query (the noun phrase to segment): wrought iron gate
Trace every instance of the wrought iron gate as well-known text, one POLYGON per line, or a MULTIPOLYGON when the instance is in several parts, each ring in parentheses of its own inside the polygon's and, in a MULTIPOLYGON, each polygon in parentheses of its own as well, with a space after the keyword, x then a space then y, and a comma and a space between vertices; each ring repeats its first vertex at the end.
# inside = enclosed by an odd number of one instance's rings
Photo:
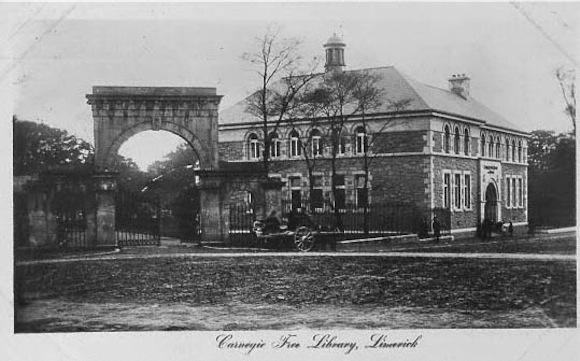
POLYGON ((119 246, 149 246, 153 245, 158 246, 160 243, 160 203, 158 198, 138 192, 123 190, 119 190, 116 195, 115 205, 116 205, 115 223, 116 227, 116 237, 119 246))
POLYGON ((253 241, 252 230, 253 222, 255 219, 254 209, 250 203, 234 203, 229 205, 229 218, 230 228, 229 233, 230 241, 240 244, 253 241))
POLYGON ((59 184, 53 195, 51 207, 55 217, 57 244, 58 248, 81 248, 88 247, 88 243, 86 235, 87 223, 86 216, 87 196, 86 189, 82 186, 71 184, 59 184))

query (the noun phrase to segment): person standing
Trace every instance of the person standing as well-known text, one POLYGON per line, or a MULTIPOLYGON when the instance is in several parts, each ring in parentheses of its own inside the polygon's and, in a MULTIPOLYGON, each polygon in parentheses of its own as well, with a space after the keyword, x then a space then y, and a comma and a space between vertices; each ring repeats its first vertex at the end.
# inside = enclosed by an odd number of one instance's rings
POLYGON ((441 234, 441 226, 439 221, 437 215, 435 215, 433 221, 433 227, 434 235, 436 239, 437 242, 439 242, 441 234))

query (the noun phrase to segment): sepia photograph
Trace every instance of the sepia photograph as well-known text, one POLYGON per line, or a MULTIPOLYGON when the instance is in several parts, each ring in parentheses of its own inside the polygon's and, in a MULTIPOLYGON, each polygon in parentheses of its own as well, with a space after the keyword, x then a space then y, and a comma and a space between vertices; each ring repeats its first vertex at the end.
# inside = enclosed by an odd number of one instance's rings
POLYGON ((12 168, 5 166, 6 204, 4 230, 13 237, 3 248, 3 305, 10 360, 39 358, 108 360, 281 358, 396 360, 512 360, 577 359, 577 267, 576 70, 579 60, 580 3, 417 3, 413 2, 205 3, 0 3, 2 49, 0 63, 5 129, 6 158, 12 151, 12 168))

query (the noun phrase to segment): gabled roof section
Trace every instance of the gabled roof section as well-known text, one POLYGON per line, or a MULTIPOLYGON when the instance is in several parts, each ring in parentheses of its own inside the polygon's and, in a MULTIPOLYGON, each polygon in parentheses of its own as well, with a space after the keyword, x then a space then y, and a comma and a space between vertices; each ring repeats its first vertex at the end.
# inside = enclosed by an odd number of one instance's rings
MULTIPOLYGON (((491 126, 523 133, 521 129, 500 115, 494 112, 476 100, 470 97, 465 98, 449 90, 445 90, 421 83, 406 76, 393 66, 375 68, 350 70, 346 72, 367 72, 380 77, 379 86, 383 89, 385 96, 385 101, 374 113, 385 113, 394 112, 391 103, 399 101, 408 100, 408 104, 404 111, 409 112, 427 111, 432 112, 437 112, 481 122, 491 126)), ((219 125, 227 125, 259 121, 246 111, 246 98, 230 107, 220 112, 219 125)), ((273 86, 280 86, 283 82, 279 82, 273 86)))

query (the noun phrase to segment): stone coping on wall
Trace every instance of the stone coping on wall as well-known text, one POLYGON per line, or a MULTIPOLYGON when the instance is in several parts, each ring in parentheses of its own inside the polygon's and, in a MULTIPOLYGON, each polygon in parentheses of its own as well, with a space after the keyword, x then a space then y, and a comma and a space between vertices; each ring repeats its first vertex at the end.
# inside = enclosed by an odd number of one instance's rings
POLYGON ((210 87, 143 87, 121 86, 93 86, 93 95, 107 95, 142 96, 216 96, 216 88, 210 87))

